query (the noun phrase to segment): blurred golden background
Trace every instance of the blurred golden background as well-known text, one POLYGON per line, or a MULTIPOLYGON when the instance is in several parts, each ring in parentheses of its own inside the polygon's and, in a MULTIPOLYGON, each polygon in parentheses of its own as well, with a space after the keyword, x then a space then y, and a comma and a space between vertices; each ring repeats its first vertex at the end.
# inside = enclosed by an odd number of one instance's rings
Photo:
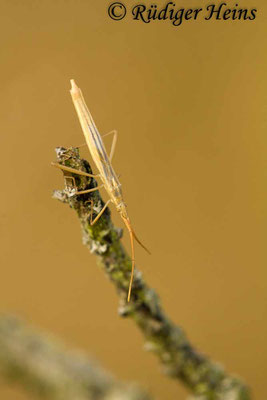
MULTIPOLYGON (((143 351, 143 338, 131 321, 123 320, 117 315, 117 299, 115 291, 96 264, 96 260, 82 244, 79 224, 75 214, 67 207, 51 199, 52 191, 63 187, 62 173, 49 166, 55 158, 54 147, 59 146, 74 146, 83 143, 82 132, 69 95, 69 79, 74 78, 82 91, 100 132, 105 133, 117 128, 119 136, 113 164, 120 175, 129 212, 137 233, 152 252, 151 257, 137 247, 137 263, 149 284, 157 290, 170 317, 185 329, 189 338, 199 349, 225 365, 228 371, 242 376, 252 388, 255 399, 266 397, 267 329, 267 280, 265 235, 266 231, 266 81, 266 4, 261 0, 241 1, 239 5, 259 8, 256 21, 188 21, 179 27, 173 27, 169 21, 146 24, 131 20, 129 12, 123 21, 112 21, 107 14, 108 2, 87 0, 5 1, 1 3, 1 108, 1 272, 0 295, 1 311, 17 315, 36 326, 59 337, 71 347, 83 349, 120 379, 139 382, 160 400, 185 399, 187 391, 177 383, 162 375, 156 357, 143 351)), ((0 388, 0 398, 24 400, 30 398, 18 387, 11 387, 2 381, 0 388)), ((117 225, 123 227, 116 210, 111 210, 117 225)), ((192 0, 187 6, 205 6, 201 0, 192 0)), ((129 250, 129 238, 125 233, 124 242, 129 250)), ((137 3, 129 0, 124 2, 129 7, 137 3)), ((83 148, 82 154, 90 160, 88 152, 83 148)))

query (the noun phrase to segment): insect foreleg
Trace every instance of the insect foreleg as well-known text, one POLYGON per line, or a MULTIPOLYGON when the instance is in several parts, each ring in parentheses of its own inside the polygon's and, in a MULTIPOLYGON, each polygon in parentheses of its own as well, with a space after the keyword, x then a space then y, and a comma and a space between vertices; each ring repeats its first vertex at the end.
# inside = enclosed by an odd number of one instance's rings
MULTIPOLYGON (((113 134, 113 136, 109 158, 110 162, 112 159, 114 154, 117 141, 117 138, 118 134, 117 130, 113 130, 101 136, 103 138, 109 135, 113 134)), ((74 147, 78 148, 83 147, 88 145, 86 144, 88 143, 84 143, 84 144, 77 146, 74 147)), ((104 163, 104 160, 103 161, 104 163)))
POLYGON ((111 144, 111 149, 109 157, 110 162, 112 159, 114 154, 117 141, 117 138, 118 134, 117 130, 113 130, 111 131, 106 134, 102 135, 102 137, 109 136, 107 135, 113 134, 112 145, 111 144))

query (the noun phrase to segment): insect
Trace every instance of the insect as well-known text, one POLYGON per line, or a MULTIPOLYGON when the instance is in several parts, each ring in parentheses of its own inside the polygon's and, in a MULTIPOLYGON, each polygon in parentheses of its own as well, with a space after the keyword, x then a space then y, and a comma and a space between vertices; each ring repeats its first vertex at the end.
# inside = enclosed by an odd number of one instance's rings
POLYGON ((108 155, 101 136, 86 105, 81 91, 73 80, 71 80, 71 88, 70 92, 86 141, 88 147, 95 164, 99 172, 98 175, 89 174, 69 167, 63 166, 57 163, 52 163, 52 165, 59 168, 79 175, 83 175, 91 177, 99 177, 103 184, 92 189, 81 191, 76 191, 76 194, 88 193, 97 190, 101 187, 104 187, 110 198, 96 217, 91 223, 92 226, 102 215, 110 202, 114 204, 122 219, 130 235, 132 262, 131 275, 129 285, 127 300, 129 303, 131 294, 134 272, 135 263, 134 246, 134 239, 150 254, 149 250, 145 247, 137 237, 133 229, 126 209, 126 205, 123 198, 120 182, 112 166, 111 161, 114 153, 117 137, 117 132, 113 131, 107 134, 114 133, 110 155, 108 155))

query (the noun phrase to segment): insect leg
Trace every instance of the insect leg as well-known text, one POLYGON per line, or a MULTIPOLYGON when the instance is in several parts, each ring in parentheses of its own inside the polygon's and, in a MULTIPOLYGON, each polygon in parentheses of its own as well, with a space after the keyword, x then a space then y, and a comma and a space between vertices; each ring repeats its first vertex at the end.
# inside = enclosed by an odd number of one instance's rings
POLYGON ((93 192, 97 190, 98 190, 104 186, 105 185, 101 185, 87 190, 77 191, 73 194, 75 195, 78 195, 88 193, 93 192))
POLYGON ((67 184, 68 179, 71 180, 72 184, 75 188, 77 187, 75 182, 75 178, 72 176, 64 176, 65 184, 67 186, 68 186, 68 182, 67 184))
POLYGON ((62 164, 52 162, 51 165, 55 167, 69 172, 74 173, 78 175, 81 175, 95 178, 100 176, 98 175, 100 174, 91 174, 78 170, 74 168, 69 167, 61 165, 62 164))
POLYGON ((118 135, 117 130, 113 130, 109 132, 108 133, 103 135, 102 137, 109 136, 107 135, 113 134, 113 138, 112 142, 111 149, 109 157, 110 162, 111 161, 113 157, 115 150, 116 143, 117 141, 117 137, 118 135))
POLYGON ((108 200, 102 209, 96 217, 91 223, 91 225, 94 225, 102 215, 110 202, 111 202, 111 198, 110 200, 108 200))

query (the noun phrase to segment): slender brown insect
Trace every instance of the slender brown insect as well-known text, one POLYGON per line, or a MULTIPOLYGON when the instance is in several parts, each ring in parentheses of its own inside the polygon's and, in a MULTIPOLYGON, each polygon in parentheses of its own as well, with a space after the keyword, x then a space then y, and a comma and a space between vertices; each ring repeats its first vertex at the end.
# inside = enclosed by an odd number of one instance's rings
POLYGON ((134 239, 149 253, 148 249, 143 245, 137 237, 133 229, 127 213, 126 206, 122 194, 121 185, 111 163, 115 148, 117 137, 117 132, 115 131, 109 132, 114 134, 110 155, 108 155, 101 136, 86 105, 81 91, 75 83, 74 80, 71 80, 71 89, 70 91, 72 98, 89 150, 99 172, 99 175, 93 175, 68 167, 55 163, 51 164, 57 167, 70 172, 91 177, 99 177, 103 183, 103 184, 92 189, 77 192, 74 194, 79 194, 91 192, 97 190, 101 187, 105 188, 110 198, 96 217, 91 223, 93 225, 101 216, 110 202, 112 202, 121 216, 129 232, 131 244, 132 260, 132 267, 127 300, 130 301, 135 263, 134 248, 134 239))

